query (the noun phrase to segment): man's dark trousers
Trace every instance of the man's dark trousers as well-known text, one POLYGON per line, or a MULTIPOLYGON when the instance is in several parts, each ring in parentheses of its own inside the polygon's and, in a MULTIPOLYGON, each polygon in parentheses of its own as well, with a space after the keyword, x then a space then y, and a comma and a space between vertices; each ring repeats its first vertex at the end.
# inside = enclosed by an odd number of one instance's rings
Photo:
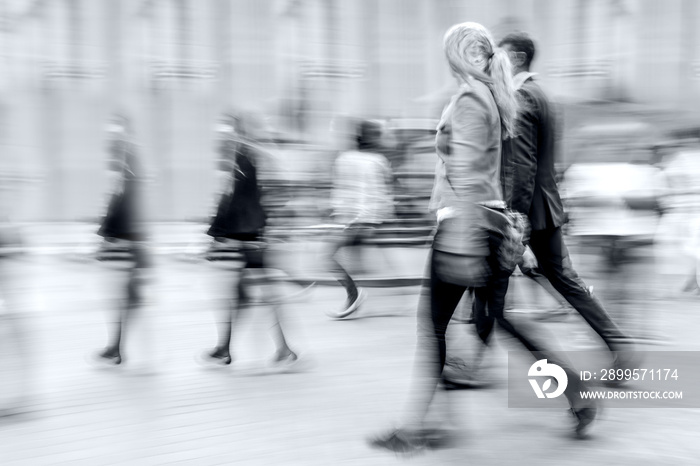
POLYGON ((561 227, 541 230, 532 230, 530 238, 530 247, 538 262, 540 271, 550 282, 553 286, 589 324, 601 337, 612 351, 620 350, 620 345, 625 342, 626 337, 608 315, 600 303, 589 291, 572 267, 568 251, 564 243, 561 227))

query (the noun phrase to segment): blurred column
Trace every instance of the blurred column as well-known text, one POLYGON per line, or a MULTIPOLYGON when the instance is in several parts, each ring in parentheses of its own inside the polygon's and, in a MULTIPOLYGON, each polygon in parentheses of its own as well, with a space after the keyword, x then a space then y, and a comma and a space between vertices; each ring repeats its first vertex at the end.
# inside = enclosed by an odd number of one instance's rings
POLYGON ((82 63, 83 55, 83 9, 82 0, 64 0, 66 4, 69 28, 68 32, 69 38, 69 46, 70 60, 75 64, 82 63))
MULTIPOLYGON (((206 214, 207 190, 213 165, 211 137, 216 114, 233 103, 232 82, 235 78, 231 53, 236 26, 233 22, 232 1, 159 0, 152 3, 151 7, 143 14, 149 38, 148 69, 147 78, 149 89, 149 125, 150 150, 157 175, 157 207, 152 218, 163 221, 201 220, 206 214)), ((256 8, 259 2, 239 3, 246 7, 256 8)))
POLYGON ((304 26, 303 21, 303 10, 306 2, 299 0, 278 0, 276 7, 276 15, 277 19, 276 68, 278 104, 278 112, 280 123, 297 138, 303 138, 307 129, 306 121, 307 95, 303 88, 300 65, 302 54, 301 30, 304 26))
POLYGON ((627 34, 629 15, 624 1, 610 1, 608 10, 609 12, 609 22, 611 30, 612 48, 611 59, 613 60, 612 69, 612 78, 610 87, 606 97, 607 99, 621 101, 627 100, 628 96, 627 70, 628 66, 629 58, 632 53, 630 45, 631 40, 631 36, 627 34))
POLYGON ((160 80, 158 74, 161 69, 166 73, 174 62, 174 58, 171 54, 171 39, 168 33, 175 29, 172 23, 167 21, 177 16, 174 10, 178 4, 170 0, 153 2, 146 16, 149 35, 149 61, 146 65, 148 69, 147 79, 151 92, 150 104, 152 136, 152 148, 158 173, 159 199, 158 204, 160 208, 158 221, 172 216, 172 192, 173 188, 171 155, 172 149, 172 130, 173 98, 168 81, 160 80))
POLYGON ((231 14, 231 0, 219 0, 214 3, 215 7, 214 41, 216 58, 219 66, 219 71, 216 91, 222 100, 221 104, 223 109, 230 107, 232 105, 231 98, 232 97, 231 86, 233 74, 232 55, 232 30, 230 22, 231 14))
MULTIPOLYGON (((60 220, 64 218, 65 212, 65 204, 64 173, 62 169, 64 141, 62 127, 62 101, 58 93, 56 81, 48 77, 44 67, 42 78, 42 100, 38 133, 46 166, 45 180, 46 196, 44 200, 46 208, 46 220, 60 220)), ((43 3, 37 13, 43 22, 42 29, 44 36, 42 43, 43 49, 40 54, 46 62, 53 62, 56 58, 53 52, 60 50, 57 46, 60 42, 60 12, 56 9, 65 5, 64 3, 43 3)))
POLYGON ((697 0, 683 0, 681 8, 681 36, 678 84, 678 94, 677 99, 683 107, 693 110, 697 110, 699 104, 700 72, 700 54, 698 50, 700 47, 700 34, 698 34, 698 26, 700 18, 699 14, 700 10, 697 0))
POLYGON ((336 115, 339 109, 336 101, 339 96, 340 89, 337 76, 333 74, 341 58, 338 54, 338 31, 339 25, 337 15, 338 3, 334 0, 324 0, 315 6, 321 10, 318 18, 321 22, 317 26, 321 31, 320 37, 321 41, 319 55, 311 59, 315 64, 317 78, 307 78, 306 85, 308 86, 307 91, 312 100, 311 105, 314 110, 313 115, 315 116, 314 133, 317 141, 327 144, 335 144, 336 142, 330 132, 331 122, 336 115))
POLYGON ((0 74, 0 235, 4 224, 10 214, 11 205, 9 201, 14 194, 8 184, 12 171, 10 149, 8 142, 8 129, 11 107, 9 96, 12 91, 11 79, 13 68, 11 62, 12 54, 10 48, 10 10, 5 2, 0 2, 0 66, 4 72, 0 74))
POLYGON ((106 86, 107 100, 107 107, 110 111, 114 111, 122 102, 124 91, 124 42, 123 37, 124 17, 123 13, 124 7, 124 2, 120 1, 108 1, 104 3, 105 7, 105 22, 104 20, 106 39, 103 51, 105 58, 107 69, 107 82, 106 86))
POLYGON ((577 72, 576 87, 584 90, 584 95, 580 96, 585 98, 584 96, 587 90, 587 76, 584 67, 587 67, 588 57, 588 37, 589 19, 588 17, 590 2, 589 0, 577 0, 574 8, 575 13, 572 19, 575 23, 573 30, 574 33, 573 56, 578 66, 574 67, 580 69, 585 72, 577 72))
MULTIPOLYGON (((326 0, 323 2, 325 23, 324 60, 328 66, 340 59, 339 53, 338 40, 340 24, 337 19, 338 7, 337 0, 326 0)), ((338 109, 336 102, 336 98, 339 90, 338 79, 330 73, 328 73, 325 84, 329 94, 327 110, 332 117, 338 109)))
POLYGON ((375 113, 382 105, 383 100, 382 95, 382 86, 380 85, 381 73, 379 31, 381 24, 379 16, 379 6, 377 1, 373 0, 364 0, 363 5, 362 32, 362 45, 366 63, 365 84, 363 87, 363 93, 364 107, 369 111, 375 113))
POLYGON ((181 62, 187 62, 190 58, 191 32, 191 16, 192 14, 191 7, 188 0, 174 0, 176 4, 176 9, 178 29, 179 58, 181 62))

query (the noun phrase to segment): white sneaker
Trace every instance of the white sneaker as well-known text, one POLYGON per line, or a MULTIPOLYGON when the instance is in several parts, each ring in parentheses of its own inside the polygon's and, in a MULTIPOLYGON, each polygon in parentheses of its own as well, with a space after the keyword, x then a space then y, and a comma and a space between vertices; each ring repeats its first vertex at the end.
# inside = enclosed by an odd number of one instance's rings
POLYGON ((356 299, 342 308, 338 311, 334 312, 332 311, 327 314, 332 317, 337 319, 341 319, 347 317, 357 311, 365 300, 366 298, 366 294, 363 289, 358 289, 358 294, 356 299))

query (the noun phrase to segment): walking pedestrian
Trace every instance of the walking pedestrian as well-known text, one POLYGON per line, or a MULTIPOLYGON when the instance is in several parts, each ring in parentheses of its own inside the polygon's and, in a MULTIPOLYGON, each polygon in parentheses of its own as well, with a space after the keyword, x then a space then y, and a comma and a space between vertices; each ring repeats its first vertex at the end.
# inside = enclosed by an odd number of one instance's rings
POLYGON ((218 343, 214 348, 205 352, 203 356, 204 361, 225 365, 232 364, 231 350, 232 332, 240 318, 243 311, 253 305, 252 294, 254 286, 264 288, 262 295, 266 297, 272 312, 272 334, 276 348, 272 362, 277 365, 290 367, 298 363, 298 354, 290 348, 283 330, 281 302, 275 283, 270 280, 270 267, 264 233, 267 217, 262 200, 262 188, 259 181, 259 166, 263 157, 263 149, 256 143, 253 133, 253 120, 248 115, 228 114, 219 126, 221 139, 219 169, 228 174, 228 181, 218 203, 218 207, 207 233, 213 240, 210 254, 219 254, 228 251, 238 256, 243 263, 241 273, 226 271, 231 283, 226 287, 233 292, 219 327, 218 343))
POLYGON ((345 303, 340 309, 329 312, 332 317, 339 318, 347 317, 359 309, 366 296, 364 290, 358 288, 355 281, 339 261, 337 256, 340 250, 349 247, 361 247, 364 241, 372 237, 380 225, 393 215, 392 174, 389 163, 381 151, 382 126, 377 122, 366 120, 359 123, 356 134, 356 149, 342 153, 336 159, 333 170, 333 187, 331 196, 332 214, 334 221, 343 226, 342 232, 333 241, 329 253, 332 272, 345 289, 347 296, 345 303))
POLYGON ((597 409, 594 402, 581 400, 578 393, 584 386, 568 363, 557 354, 544 350, 552 344, 539 328, 532 328, 526 323, 514 323, 504 315, 504 302, 510 276, 522 251, 523 229, 518 229, 505 212, 500 177, 502 141, 513 134, 517 105, 508 56, 505 50, 496 47, 489 31, 480 24, 468 22, 453 26, 444 37, 444 49, 448 63, 460 87, 443 113, 438 129, 436 144, 440 163, 436 175, 436 190, 438 206, 438 226, 429 260, 429 275, 423 296, 430 305, 418 304, 418 343, 416 352, 413 381, 406 410, 400 427, 371 440, 371 445, 400 452, 408 452, 444 442, 449 433, 428 429, 425 421, 445 364, 446 352, 445 334, 455 309, 466 291, 471 288, 500 326, 517 339, 539 359, 544 357, 563 368, 570 380, 565 393, 576 419, 576 433, 581 436, 596 416, 597 409))
POLYGON ((136 146, 133 140, 129 119, 120 115, 115 115, 109 124, 109 169, 114 176, 114 184, 107 210, 98 232, 103 239, 97 254, 99 259, 115 259, 124 261, 127 265, 125 286, 121 292, 122 295, 106 348, 98 354, 98 361, 117 366, 123 362, 123 342, 128 328, 133 319, 134 313, 142 303, 143 288, 146 280, 146 270, 149 262, 145 245, 146 237, 142 213, 143 193, 141 168, 138 161, 136 146))
POLYGON ((602 304, 580 278, 574 269, 563 237, 562 228, 566 221, 566 217, 558 190, 555 171, 556 145, 555 137, 556 127, 555 114, 545 94, 530 71, 530 66, 536 51, 534 43, 527 34, 520 32, 507 35, 498 45, 507 52, 512 65, 513 79, 521 103, 514 136, 505 146, 504 165, 511 180, 505 184, 511 189, 506 194, 506 200, 510 208, 526 216, 531 230, 529 245, 537 261, 539 273, 545 277, 559 294, 578 312, 602 339, 613 354, 615 369, 631 368, 634 357, 630 338, 624 334, 607 313, 602 304))

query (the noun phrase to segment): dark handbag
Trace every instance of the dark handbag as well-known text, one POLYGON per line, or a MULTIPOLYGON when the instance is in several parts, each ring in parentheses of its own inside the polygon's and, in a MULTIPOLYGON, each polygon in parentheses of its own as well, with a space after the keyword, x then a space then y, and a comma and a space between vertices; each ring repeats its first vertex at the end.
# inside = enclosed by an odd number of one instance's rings
POLYGON ((520 261, 524 253, 525 249, 524 243, 527 236, 528 222, 522 214, 504 207, 499 206, 481 205, 485 213, 485 227, 489 235, 489 246, 491 255, 497 262, 499 268, 504 271, 513 272, 515 268, 520 261))
POLYGON ((433 243, 432 262, 435 273, 444 282, 469 287, 481 287, 486 285, 490 276, 490 269, 488 261, 487 234, 479 235, 470 234, 466 234, 466 229, 463 223, 467 221, 465 218, 444 218, 438 225, 433 243), (469 236, 469 244, 463 243, 459 247, 460 252, 450 252, 434 248, 443 235, 454 238, 456 232, 464 233, 462 240, 469 236))
POLYGON ((490 271, 486 257, 482 256, 476 256, 452 253, 437 250, 433 250, 432 262, 436 275, 444 282, 467 287, 482 287, 487 285, 490 275, 490 271))
MULTIPOLYGON (((525 250, 523 242, 526 236, 527 222, 522 214, 503 207, 496 207, 485 205, 479 205, 483 210, 478 222, 478 228, 483 230, 483 236, 488 238, 488 250, 486 255, 477 253, 481 248, 473 248, 474 253, 456 253, 434 250, 432 259, 435 272, 442 281, 468 287, 479 287, 486 286, 495 268, 512 273, 520 261, 525 250)), ((436 233, 436 237, 450 227, 450 222, 460 221, 456 219, 446 219, 441 222, 436 233)))

